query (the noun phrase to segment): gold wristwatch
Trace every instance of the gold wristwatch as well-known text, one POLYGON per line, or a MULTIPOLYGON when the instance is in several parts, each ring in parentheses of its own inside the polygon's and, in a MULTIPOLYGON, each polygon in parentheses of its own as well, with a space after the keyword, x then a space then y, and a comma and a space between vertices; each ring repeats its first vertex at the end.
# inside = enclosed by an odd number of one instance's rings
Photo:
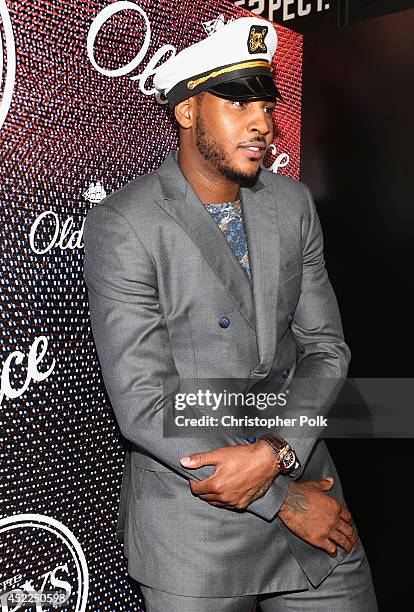
POLYGON ((285 439, 275 434, 265 434, 258 439, 263 440, 269 444, 274 449, 278 456, 278 466, 281 473, 288 474, 298 467, 299 467, 295 451, 285 439))

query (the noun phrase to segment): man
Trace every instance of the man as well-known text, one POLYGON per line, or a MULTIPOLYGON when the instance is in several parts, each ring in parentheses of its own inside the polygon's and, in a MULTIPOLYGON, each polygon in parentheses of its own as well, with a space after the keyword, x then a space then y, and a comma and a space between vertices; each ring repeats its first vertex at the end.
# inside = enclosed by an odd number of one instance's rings
POLYGON ((179 126, 179 152, 171 152, 158 170, 131 182, 89 211, 85 225, 85 277, 89 293, 92 328, 106 388, 122 432, 134 444, 127 458, 121 497, 120 525, 125 515, 125 549, 130 574, 141 583, 148 612, 248 612, 258 602, 262 611, 296 610, 373 612, 377 609, 368 562, 345 503, 336 470, 324 442, 318 439, 320 428, 310 435, 287 425, 270 432, 247 426, 243 435, 222 428, 213 439, 163 437, 163 413, 173 412, 173 397, 186 379, 246 379, 246 389, 279 391, 288 387, 291 414, 323 415, 335 399, 347 371, 350 354, 343 337, 337 303, 324 266, 321 229, 311 194, 305 185, 281 175, 259 171, 259 163, 273 136, 272 112, 280 94, 271 76, 271 62, 278 38, 271 24, 258 18, 241 18, 168 60, 157 72, 153 85, 166 95, 179 126))

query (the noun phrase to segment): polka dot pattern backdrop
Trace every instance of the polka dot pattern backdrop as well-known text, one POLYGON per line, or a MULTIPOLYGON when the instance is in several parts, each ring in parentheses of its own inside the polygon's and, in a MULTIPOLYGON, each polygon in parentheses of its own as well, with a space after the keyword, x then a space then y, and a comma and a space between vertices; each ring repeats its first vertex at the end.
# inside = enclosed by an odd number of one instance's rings
MULTIPOLYGON (((117 511, 125 449, 103 385, 90 327, 86 287, 83 280, 82 222, 88 210, 104 196, 136 177, 157 168, 170 150, 177 145, 177 134, 171 112, 143 90, 151 88, 152 75, 137 78, 160 47, 169 43, 179 50, 207 35, 202 24, 223 15, 225 20, 250 13, 222 0, 207 2, 184 0, 133 0, 146 13, 150 26, 150 43, 144 58, 131 72, 118 76, 107 75, 133 60, 142 47, 147 30, 142 12, 130 9, 115 12, 102 23, 93 46, 94 67, 87 49, 89 29, 104 8, 122 4, 108 0, 18 0, 1 0, 0 99, 4 104, 14 63, 9 40, 13 41, 16 53, 15 75, 10 106, 0 132, 0 216, 1 248, 0 268, 1 382, 0 407, 1 429, 1 519, 25 513, 44 515, 61 523, 74 534, 82 549, 89 571, 87 610, 138 612, 144 608, 140 595, 128 575, 122 544, 115 539, 117 511), (7 16, 13 29, 11 37, 7 16)), ((279 44, 275 64, 278 85, 285 100, 275 111, 276 149, 266 154, 265 165, 271 165, 280 153, 288 153, 290 162, 279 171, 299 179, 302 36, 278 25, 279 44)), ((13 579, 20 585, 30 580, 39 587, 42 575, 65 563, 67 555, 54 537, 19 528, 0 538, 0 595, 11 589, 13 579)), ((59 576, 76 588, 76 565, 70 561, 59 576)))

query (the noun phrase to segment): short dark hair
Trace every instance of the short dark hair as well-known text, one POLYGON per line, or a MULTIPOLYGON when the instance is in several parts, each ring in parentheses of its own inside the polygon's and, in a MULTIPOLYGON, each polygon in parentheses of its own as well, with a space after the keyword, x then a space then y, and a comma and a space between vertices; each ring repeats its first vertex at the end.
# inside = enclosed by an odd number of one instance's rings
POLYGON ((200 92, 195 95, 196 98, 199 103, 201 100, 204 96, 206 92, 206 90, 204 90, 200 92))

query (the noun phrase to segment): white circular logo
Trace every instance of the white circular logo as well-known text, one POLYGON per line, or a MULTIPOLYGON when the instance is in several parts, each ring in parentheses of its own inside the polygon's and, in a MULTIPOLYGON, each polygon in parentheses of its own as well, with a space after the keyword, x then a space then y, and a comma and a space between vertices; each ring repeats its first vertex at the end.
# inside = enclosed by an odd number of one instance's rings
POLYGON ((12 550, 13 557, 12 572, 8 576, 0 575, 0 603, 2 612, 13 612, 21 608, 34 607, 39 611, 64 604, 69 605, 74 612, 85 612, 88 596, 89 578, 86 560, 79 542, 72 532, 60 522, 50 517, 39 514, 18 514, 0 520, 0 535, 3 563, 7 560, 7 550, 12 550), (24 529, 20 548, 16 533, 24 529), (53 561, 54 554, 59 561, 53 561))

